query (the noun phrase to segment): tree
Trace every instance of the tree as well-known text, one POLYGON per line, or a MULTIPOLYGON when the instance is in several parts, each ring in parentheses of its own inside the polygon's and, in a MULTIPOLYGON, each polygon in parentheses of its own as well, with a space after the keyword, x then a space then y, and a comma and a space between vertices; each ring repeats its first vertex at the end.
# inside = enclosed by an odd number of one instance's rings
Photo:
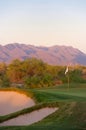
POLYGON ((13 82, 18 83, 23 82, 23 75, 24 77, 22 66, 22 62, 18 60, 14 60, 8 67, 7 70, 7 74, 11 82, 13 82))
POLYGON ((10 82, 8 77, 6 76, 8 75, 4 75, 3 78, 0 83, 1 87, 10 87, 10 82))

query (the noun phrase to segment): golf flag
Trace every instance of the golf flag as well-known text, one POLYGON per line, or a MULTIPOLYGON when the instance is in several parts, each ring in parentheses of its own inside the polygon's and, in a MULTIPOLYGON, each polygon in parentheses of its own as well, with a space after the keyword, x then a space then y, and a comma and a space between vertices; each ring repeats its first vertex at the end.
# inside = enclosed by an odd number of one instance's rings
POLYGON ((65 76, 68 72, 68 65, 65 71, 65 76))

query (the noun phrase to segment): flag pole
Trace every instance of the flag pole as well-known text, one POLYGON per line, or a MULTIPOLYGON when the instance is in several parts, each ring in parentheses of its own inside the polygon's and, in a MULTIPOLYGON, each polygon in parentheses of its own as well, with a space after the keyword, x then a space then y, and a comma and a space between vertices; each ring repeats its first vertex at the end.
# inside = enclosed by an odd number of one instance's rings
POLYGON ((68 83, 67 87, 68 85, 68 91, 69 89, 70 83, 69 76, 69 72, 68 74, 69 70, 68 65, 65 71, 65 75, 67 75, 67 83, 68 81, 67 85, 68 83))
POLYGON ((68 76, 68 91, 70 86, 69 74, 68 74, 67 78, 68 76))

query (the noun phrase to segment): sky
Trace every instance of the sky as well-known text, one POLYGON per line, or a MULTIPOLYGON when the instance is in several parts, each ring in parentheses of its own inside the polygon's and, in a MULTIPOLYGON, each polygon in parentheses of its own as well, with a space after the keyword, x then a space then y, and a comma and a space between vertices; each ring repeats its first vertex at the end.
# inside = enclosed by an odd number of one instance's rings
POLYGON ((4 45, 10 43, 22 43, 40 46, 46 46, 61 45, 72 46, 79 49, 84 52, 86 53, 86 0, 0 0, 0 44, 4 45))

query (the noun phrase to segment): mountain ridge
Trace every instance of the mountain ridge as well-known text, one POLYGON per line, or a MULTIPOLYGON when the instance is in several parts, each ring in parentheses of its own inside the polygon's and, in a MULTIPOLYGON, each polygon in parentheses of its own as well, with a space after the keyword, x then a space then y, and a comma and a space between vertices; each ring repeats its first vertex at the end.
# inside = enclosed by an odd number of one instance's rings
POLYGON ((49 64, 54 65, 65 65, 69 64, 76 65, 74 64, 86 65, 86 54, 79 50, 80 49, 74 48, 71 46, 67 46, 61 45, 63 46, 58 45, 50 46, 51 47, 39 46, 29 45, 17 43, 9 43, 11 44, 4 45, 0 45, 0 62, 4 62, 9 63, 13 60, 16 59, 25 60, 27 58, 32 58, 32 57, 40 59, 49 64))

